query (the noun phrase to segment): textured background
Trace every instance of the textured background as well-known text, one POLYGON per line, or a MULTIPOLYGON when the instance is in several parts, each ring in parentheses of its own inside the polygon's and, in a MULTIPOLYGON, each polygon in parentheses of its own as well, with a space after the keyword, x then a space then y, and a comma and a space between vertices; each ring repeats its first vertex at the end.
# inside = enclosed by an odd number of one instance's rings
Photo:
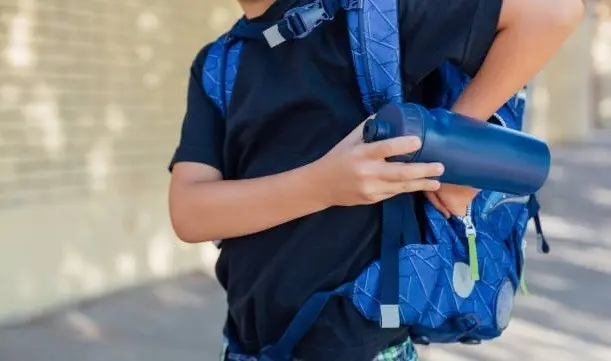
POLYGON ((0 0, 0 290, 0 321, 33 314, 49 307, 101 294, 155 277, 166 277, 198 267, 207 261, 207 247, 185 247, 176 242, 168 221, 166 199, 168 176, 166 167, 176 143, 185 107, 186 84, 190 65, 197 51, 232 22, 237 13, 223 1, 157 0, 0 0))

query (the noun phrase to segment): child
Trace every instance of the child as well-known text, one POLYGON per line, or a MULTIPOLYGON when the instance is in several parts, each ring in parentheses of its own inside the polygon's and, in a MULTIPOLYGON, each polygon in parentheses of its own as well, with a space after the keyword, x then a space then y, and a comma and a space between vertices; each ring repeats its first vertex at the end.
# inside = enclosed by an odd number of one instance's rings
MULTIPOLYGON (((335 20, 322 24, 310 36, 272 48, 264 41, 246 40, 228 112, 224 118, 202 88, 202 69, 208 46, 197 55, 191 70, 187 109, 180 142, 171 164, 170 211, 175 233, 186 242, 225 241, 216 267, 218 279, 227 292, 229 311, 227 326, 247 354, 257 354, 261 348, 278 340, 299 308, 313 294, 353 280, 379 254, 380 220, 380 201, 404 192, 426 192, 427 198, 446 215, 463 215, 477 190, 448 185, 427 179, 442 174, 442 164, 401 164, 385 162, 386 157, 415 151, 420 145, 417 139, 404 137, 363 145, 361 122, 366 117, 355 78, 345 20, 340 12, 335 20)), ((403 86, 408 102, 426 102, 433 71, 448 59, 474 77, 452 110, 485 121, 540 70, 573 31, 583 15, 583 4, 578 0, 399 0, 403 86)), ((406 329, 384 329, 363 319, 345 298, 332 299, 294 354, 300 360, 311 361, 415 360, 406 329)), ((247 19, 255 24, 278 20, 290 9, 312 0, 239 0, 247 19)))

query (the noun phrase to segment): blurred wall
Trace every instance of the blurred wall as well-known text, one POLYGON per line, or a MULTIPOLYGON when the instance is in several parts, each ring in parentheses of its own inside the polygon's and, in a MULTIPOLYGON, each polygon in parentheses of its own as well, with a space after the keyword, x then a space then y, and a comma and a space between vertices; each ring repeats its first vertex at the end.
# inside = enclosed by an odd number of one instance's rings
POLYGON ((551 143, 559 143, 579 141, 585 140, 593 133, 596 116, 597 99, 594 87, 596 74, 594 70, 591 52, 594 34, 596 30, 596 11, 592 1, 587 1, 588 5, 586 15, 580 26, 554 58, 545 67, 536 78, 531 89, 528 116, 528 130, 537 136, 542 138, 551 143))
POLYGON ((236 15, 233 1, 220 0, 0 0, 0 323, 17 320, 66 303, 95 296, 157 277, 165 277, 198 267, 209 266, 216 252, 208 247, 186 247, 175 241, 167 216, 166 193, 168 178, 166 167, 175 146, 184 110, 189 66, 200 47, 232 22, 236 15))
POLYGON ((592 53, 594 62, 595 80, 593 88, 594 96, 596 101, 595 105, 596 109, 596 119, 597 125, 608 128, 611 127, 611 0, 600 0, 595 8, 597 20, 594 35, 592 53))

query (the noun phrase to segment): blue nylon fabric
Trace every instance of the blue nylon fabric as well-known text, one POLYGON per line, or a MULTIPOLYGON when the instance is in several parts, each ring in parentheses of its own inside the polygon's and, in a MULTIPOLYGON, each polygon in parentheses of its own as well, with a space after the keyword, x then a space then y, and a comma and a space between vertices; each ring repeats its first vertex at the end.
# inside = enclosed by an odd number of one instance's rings
POLYGON ((349 34, 358 85, 361 90, 362 100, 366 110, 372 115, 383 105, 391 102, 398 103, 403 101, 400 59, 400 48, 397 1, 389 1, 363 0, 363 11, 350 11, 347 15, 349 34))
POLYGON ((223 35, 210 47, 204 65, 202 72, 202 82, 204 90, 220 111, 223 117, 227 117, 228 106, 230 102, 240 60, 241 50, 243 45, 243 41, 235 41, 227 35, 223 35))

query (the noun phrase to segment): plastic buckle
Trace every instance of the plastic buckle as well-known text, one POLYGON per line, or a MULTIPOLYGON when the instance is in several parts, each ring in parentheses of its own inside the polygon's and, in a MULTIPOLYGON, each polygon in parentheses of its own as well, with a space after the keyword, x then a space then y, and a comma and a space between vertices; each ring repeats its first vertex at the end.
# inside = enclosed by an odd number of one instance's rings
POLYGON ((332 20, 334 17, 327 13, 321 0, 318 0, 310 4, 292 9, 287 12, 284 17, 288 24, 290 29, 293 33, 295 38, 300 39, 304 38, 310 34, 314 29, 320 25, 323 21, 332 20))
MULTIPOLYGON (((302 39, 309 35, 312 31, 324 21, 332 20, 333 16, 328 13, 325 8, 322 0, 318 0, 310 4, 289 10, 284 16, 283 20, 293 36, 292 38, 302 39)), ((286 39, 280 30, 280 24, 276 24, 262 32, 270 47, 273 48, 291 39, 286 39)))
POLYGON ((341 1, 342 5, 342 8, 347 11, 359 9, 363 8, 364 4, 364 0, 343 0, 341 1))

